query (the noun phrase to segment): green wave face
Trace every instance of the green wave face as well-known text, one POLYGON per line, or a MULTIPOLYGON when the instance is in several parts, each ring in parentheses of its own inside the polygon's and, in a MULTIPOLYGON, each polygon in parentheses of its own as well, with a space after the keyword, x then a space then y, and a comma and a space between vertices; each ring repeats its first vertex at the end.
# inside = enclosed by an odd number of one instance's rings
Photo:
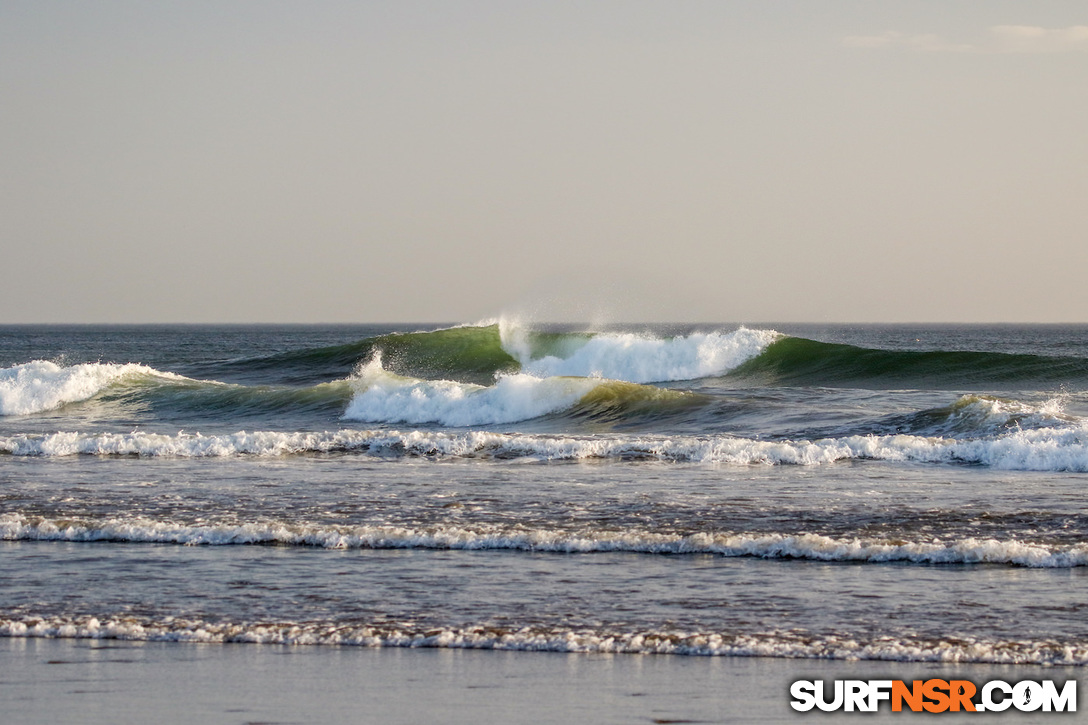
POLYGON ((246 415, 276 413, 337 412, 350 400, 353 390, 348 380, 341 380, 303 387, 270 386, 266 385, 248 386, 185 379, 174 381, 153 380, 129 381, 113 385, 96 396, 93 404, 150 405, 160 410, 162 414, 182 412, 216 415, 224 413, 246 415))
POLYGON ((206 367, 197 371, 197 377, 216 379, 222 374, 264 374, 286 384, 312 384, 349 376, 359 365, 368 361, 377 353, 382 354, 383 366, 389 371, 408 376, 429 379, 444 379, 482 384, 492 383, 497 373, 518 371, 518 362, 503 349, 498 325, 478 327, 459 327, 428 332, 396 333, 378 336, 340 345, 289 351, 263 357, 238 360, 206 367))
POLYGON ((774 342, 760 355, 731 371, 729 377, 752 378, 764 383, 792 385, 872 385, 876 387, 904 386, 936 388, 959 388, 982 384, 1024 384, 1028 388, 1033 383, 1049 386, 1069 382, 1088 382, 1088 359, 967 351, 903 351, 868 349, 843 344, 825 343, 791 336, 774 342))
POLYGON ((709 397, 695 393, 621 381, 604 380, 581 398, 575 406, 564 413, 567 417, 589 420, 599 423, 636 422, 644 423, 654 419, 663 418, 699 408, 709 402, 709 397))
POLYGON ((375 352, 381 352, 383 367, 388 371, 415 378, 452 380, 486 385, 493 382, 496 373, 517 372, 519 363, 503 348, 498 324, 484 327, 460 327, 427 332, 385 335, 366 341, 369 346, 367 358, 375 352))
POLYGON ((567 376, 603 377, 644 383, 695 379, 719 374, 758 352, 779 333, 741 328, 730 332, 693 333, 684 336, 658 337, 641 333, 609 333, 540 331, 501 324, 495 324, 420 332, 383 334, 342 345, 293 351, 264 357, 238 360, 187 369, 184 374, 194 378, 296 385, 311 384, 348 376, 379 355, 384 370, 408 377, 491 385, 500 374, 527 372, 538 377, 567 376))
MULTIPOLYGON (((353 347, 351 354, 356 355, 357 362, 364 362, 377 352, 381 352, 383 368, 390 372, 410 377, 435 380, 440 379, 487 385, 492 384, 497 374, 519 372, 521 365, 504 343, 499 324, 483 326, 467 326, 423 332, 389 334, 366 340, 353 347)), ((543 332, 527 330, 518 332, 517 339, 509 345, 526 360, 533 360, 548 356, 567 357, 593 337, 593 333, 543 332)))

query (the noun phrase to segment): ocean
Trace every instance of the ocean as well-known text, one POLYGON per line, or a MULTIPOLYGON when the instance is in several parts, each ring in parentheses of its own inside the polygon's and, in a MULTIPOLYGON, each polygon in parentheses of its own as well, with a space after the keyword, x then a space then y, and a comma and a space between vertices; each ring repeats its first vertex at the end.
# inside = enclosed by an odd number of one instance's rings
POLYGON ((499 320, 469 325, 275 326, 0 326, 0 636, 15 638, 298 644, 342 650, 349 646, 1081 666, 1088 663, 1088 326, 614 325, 594 329, 499 320))

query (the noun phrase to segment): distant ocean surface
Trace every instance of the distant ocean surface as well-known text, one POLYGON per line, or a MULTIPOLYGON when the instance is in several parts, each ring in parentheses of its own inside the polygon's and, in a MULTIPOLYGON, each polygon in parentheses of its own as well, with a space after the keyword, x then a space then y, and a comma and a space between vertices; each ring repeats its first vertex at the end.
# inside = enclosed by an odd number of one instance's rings
POLYGON ((234 642, 1085 665, 1088 652, 1088 326, 969 326, 625 325, 592 330, 499 320, 464 326, 0 326, 0 636, 234 642))

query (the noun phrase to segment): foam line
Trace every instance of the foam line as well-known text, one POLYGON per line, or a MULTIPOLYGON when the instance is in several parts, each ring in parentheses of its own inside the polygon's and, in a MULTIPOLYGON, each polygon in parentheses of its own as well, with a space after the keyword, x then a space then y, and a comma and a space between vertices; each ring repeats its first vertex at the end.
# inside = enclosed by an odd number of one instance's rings
POLYGON ((1088 664, 1088 645, 1078 641, 1069 643, 1025 640, 1007 641, 966 637, 948 641, 908 636, 867 638, 843 634, 813 635, 786 630, 736 634, 710 631, 681 632, 664 629, 625 631, 589 627, 576 629, 545 626, 502 629, 489 623, 456 627, 424 628, 411 622, 397 623, 278 622, 262 623, 211 621, 179 617, 44 616, 0 614, 0 636, 24 638, 59 638, 127 641, 427 648, 627 654, 661 654, 695 656, 809 658, 825 659, 1083 666, 1088 664))
POLYGON ((766 441, 727 436, 647 436, 633 435, 579 436, 510 434, 481 431, 456 432, 348 430, 329 432, 239 432, 225 435, 130 433, 91 434, 74 432, 0 437, 0 454, 27 456, 107 455, 154 457, 225 457, 242 455, 275 456, 315 453, 352 452, 380 457, 475 458, 527 459, 543 461, 602 459, 629 460, 654 460, 683 463, 746 465, 820 465, 842 460, 875 460, 945 464, 977 464, 1003 470, 1088 472, 1088 425, 1084 421, 1066 426, 1010 431, 996 437, 963 440, 909 435, 863 436, 791 441, 766 441))
POLYGON ((108 519, 101 521, 53 521, 13 514, 0 515, 0 539, 12 541, 40 541, 171 543, 185 545, 238 545, 271 544, 342 549, 430 549, 539 551, 563 553, 626 552, 649 554, 712 554, 725 557, 749 557, 839 562, 938 564, 992 564, 1038 568, 1068 568, 1088 565, 1088 544, 1053 546, 1010 540, 966 538, 945 541, 894 541, 857 537, 831 537, 808 533, 790 534, 699 533, 682 536, 641 531, 565 531, 488 527, 477 529, 441 525, 421 528, 390 526, 366 526, 347 528, 329 528, 268 523, 192 526, 137 517, 108 519))

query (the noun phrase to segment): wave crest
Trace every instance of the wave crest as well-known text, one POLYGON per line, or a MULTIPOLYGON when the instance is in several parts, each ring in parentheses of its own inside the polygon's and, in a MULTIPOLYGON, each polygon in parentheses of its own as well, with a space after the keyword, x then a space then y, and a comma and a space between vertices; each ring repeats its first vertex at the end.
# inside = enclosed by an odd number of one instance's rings
POLYGON ((676 381, 719 376, 757 356, 781 335, 773 330, 752 330, 742 327, 732 332, 694 333, 686 336, 667 338, 658 338, 629 333, 602 333, 591 336, 561 353, 533 358, 531 346, 519 345, 507 350, 518 359, 524 372, 539 376, 570 376, 597 377, 636 383, 676 381))
POLYGON ((90 399, 108 387, 122 381, 135 381, 154 378, 176 380, 186 380, 180 376, 162 372, 143 365, 134 364, 87 363, 64 367, 52 362, 39 360, 0 370, 0 414, 5 416, 34 414, 60 408, 67 404, 90 399))
POLYGON ((981 383, 1051 385, 1088 380, 1088 359, 994 352, 943 350, 928 351, 872 349, 795 337, 784 336, 773 342, 759 355, 737 366, 731 374, 777 384, 794 385, 874 385, 878 387, 903 386, 934 388, 972 388, 981 383))

